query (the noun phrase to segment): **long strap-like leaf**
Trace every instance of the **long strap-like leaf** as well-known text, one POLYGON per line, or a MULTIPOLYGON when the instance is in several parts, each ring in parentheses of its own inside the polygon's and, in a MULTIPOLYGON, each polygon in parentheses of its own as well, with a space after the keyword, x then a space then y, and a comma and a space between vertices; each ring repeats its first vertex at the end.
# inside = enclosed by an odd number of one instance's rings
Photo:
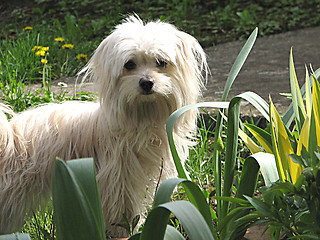
POLYGON ((226 100, 234 81, 243 65, 247 58, 255 42, 258 32, 258 28, 255 28, 255 29, 251 34, 237 57, 230 71, 224 88, 223 95, 221 100, 224 101, 226 100))
POLYGON ((191 240, 215 240, 206 222, 200 213, 194 205, 187 201, 182 200, 182 201, 169 202, 159 205, 151 210, 146 220, 143 231, 140 237, 140 240, 163 240, 167 226, 168 221, 170 213, 172 213, 176 216, 191 240))
POLYGON ((161 184, 155 196, 153 206, 155 207, 159 205, 170 201, 172 195, 175 188, 181 183, 182 183, 184 187, 188 189, 194 200, 194 204, 197 208, 204 218, 210 229, 211 230, 213 235, 217 238, 217 234, 215 230, 213 225, 211 213, 209 205, 207 202, 205 197, 199 187, 193 182, 185 179, 177 178, 170 178, 172 179, 168 179, 161 184))
POLYGON ((60 240, 85 239, 105 239, 105 231, 103 221, 99 195, 95 178, 93 159, 82 159, 70 161, 68 165, 62 160, 58 159, 55 165, 53 174, 52 185, 53 203, 55 214, 55 222, 57 230, 57 236, 60 240))

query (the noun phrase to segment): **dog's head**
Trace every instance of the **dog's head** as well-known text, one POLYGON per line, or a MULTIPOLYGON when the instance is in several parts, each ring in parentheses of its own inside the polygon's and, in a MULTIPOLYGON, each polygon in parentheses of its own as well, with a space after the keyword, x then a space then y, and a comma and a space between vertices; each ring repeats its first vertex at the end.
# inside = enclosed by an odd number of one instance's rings
POLYGON ((200 95, 203 84, 203 78, 202 71, 207 72, 207 65, 204 51, 199 44, 197 40, 188 34, 178 30, 174 26, 170 24, 158 21, 144 24, 137 16, 131 16, 124 20, 123 24, 118 25, 115 29, 99 46, 85 69, 93 78, 97 85, 100 101, 109 111, 115 111, 119 114, 126 114, 126 121, 140 122, 146 120, 155 122, 159 121, 164 122, 173 111, 185 105, 195 103, 200 95))

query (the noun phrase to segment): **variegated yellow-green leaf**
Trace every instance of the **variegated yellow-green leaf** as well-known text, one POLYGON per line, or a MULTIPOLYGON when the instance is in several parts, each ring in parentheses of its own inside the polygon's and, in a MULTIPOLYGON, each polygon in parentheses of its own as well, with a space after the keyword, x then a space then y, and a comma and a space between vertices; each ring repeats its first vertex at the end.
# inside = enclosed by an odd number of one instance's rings
POLYGON ((296 75, 293 59, 292 49, 291 47, 290 56, 290 61, 289 65, 290 71, 290 82, 292 98, 293 108, 298 129, 299 134, 306 117, 306 113, 304 105, 302 96, 300 90, 300 89, 296 75))
POLYGON ((261 150, 259 146, 244 132, 239 128, 238 133, 238 134, 245 144, 249 149, 252 154, 256 153, 261 152, 261 150))
POLYGON ((298 177, 302 173, 302 169, 300 165, 292 161, 292 160, 288 155, 294 153, 290 142, 289 137, 281 119, 280 116, 275 108, 271 99, 270 100, 270 120, 272 127, 273 152, 275 156, 278 169, 279 176, 283 181, 286 180, 295 183, 298 177))
POLYGON ((297 155, 301 155, 302 145, 305 146, 306 149, 308 149, 309 141, 310 122, 310 120, 308 116, 307 116, 301 130, 298 143, 297 150, 297 155))
POLYGON ((272 150, 272 143, 270 134, 267 132, 252 124, 243 124, 253 135, 256 138, 267 153, 273 153, 272 150))
POLYGON ((311 113, 311 104, 312 100, 311 91, 310 81, 309 74, 306 66, 305 68, 306 72, 305 81, 305 91, 306 107, 307 115, 309 118, 310 121, 311 113))
POLYGON ((312 96, 313 102, 312 104, 315 121, 315 125, 316 129, 315 130, 317 138, 317 145, 320 146, 320 108, 320 85, 316 78, 313 75, 313 87, 312 96))

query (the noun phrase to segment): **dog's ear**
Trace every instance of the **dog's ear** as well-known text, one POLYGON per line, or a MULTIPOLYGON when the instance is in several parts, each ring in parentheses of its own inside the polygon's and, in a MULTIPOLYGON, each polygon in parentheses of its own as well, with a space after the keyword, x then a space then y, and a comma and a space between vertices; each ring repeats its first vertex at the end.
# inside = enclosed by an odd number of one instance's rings
POLYGON ((123 64, 118 62, 122 59, 118 59, 119 53, 117 53, 116 43, 116 39, 112 34, 103 40, 95 51, 93 55, 90 59, 85 67, 81 70, 79 74, 84 73, 84 80, 88 78, 92 80, 95 84, 100 100, 103 100, 107 96, 111 96, 113 90, 117 80, 123 68, 123 64))
POLYGON ((179 59, 178 62, 184 65, 180 67, 186 68, 185 71, 193 74, 196 79, 198 80, 198 84, 202 87, 208 76, 210 72, 206 59, 206 55, 203 49, 197 40, 192 36, 186 33, 181 31, 177 31, 177 36, 180 41, 179 42, 177 48, 180 51, 176 54, 179 59))
POLYGON ((206 55, 203 49, 199 43, 195 38, 188 34, 184 32, 180 31, 176 31, 176 36, 178 40, 176 42, 176 57, 177 67, 181 73, 181 79, 186 86, 187 87, 182 89, 188 89, 189 92, 183 93, 189 96, 193 96, 192 98, 190 97, 186 98, 186 102, 183 104, 192 104, 199 100, 199 98, 206 82, 207 77, 209 73, 209 70, 206 59, 206 55))

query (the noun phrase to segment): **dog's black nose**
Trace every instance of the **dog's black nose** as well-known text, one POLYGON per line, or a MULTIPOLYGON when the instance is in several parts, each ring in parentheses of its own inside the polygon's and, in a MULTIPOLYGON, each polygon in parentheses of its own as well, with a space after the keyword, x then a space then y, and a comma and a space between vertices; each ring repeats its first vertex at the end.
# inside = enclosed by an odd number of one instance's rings
POLYGON ((154 79, 148 76, 146 76, 142 77, 139 81, 139 85, 141 89, 142 89, 144 94, 151 94, 153 93, 152 89, 154 85, 154 79))

